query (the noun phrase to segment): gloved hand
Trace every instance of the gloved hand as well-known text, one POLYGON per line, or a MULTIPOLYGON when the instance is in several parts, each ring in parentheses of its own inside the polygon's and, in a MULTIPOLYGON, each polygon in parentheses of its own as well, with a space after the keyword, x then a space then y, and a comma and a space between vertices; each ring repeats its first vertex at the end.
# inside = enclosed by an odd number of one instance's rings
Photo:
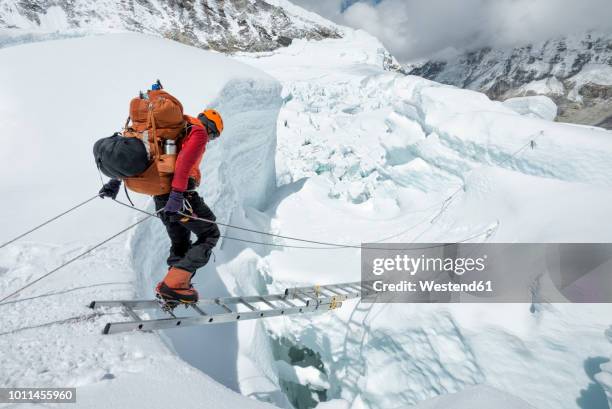
POLYGON ((99 196, 102 198, 109 197, 113 199, 115 199, 117 196, 121 185, 121 181, 117 179, 112 179, 105 184, 104 184, 102 188, 99 192, 99 196))
POLYGON ((166 204, 164 208, 164 213, 176 213, 182 209, 183 205, 184 197, 183 192, 179 192, 174 190, 172 190, 170 194, 166 204))

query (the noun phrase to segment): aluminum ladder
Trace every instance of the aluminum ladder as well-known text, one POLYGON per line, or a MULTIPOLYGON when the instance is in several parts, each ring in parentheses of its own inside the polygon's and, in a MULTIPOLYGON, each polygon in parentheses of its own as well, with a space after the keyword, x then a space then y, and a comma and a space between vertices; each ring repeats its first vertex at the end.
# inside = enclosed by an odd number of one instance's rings
POLYGON ((92 301, 89 308, 118 307, 123 308, 132 321, 106 323, 102 334, 111 334, 136 330, 147 331, 176 328, 190 326, 224 323, 279 316, 315 312, 324 312, 341 307, 343 301, 358 298, 374 292, 370 282, 352 282, 348 283, 306 287, 288 288, 281 294, 254 296, 247 296, 225 297, 210 299, 202 299, 196 304, 184 304, 189 315, 178 316, 177 311, 181 305, 169 313, 171 317, 156 319, 143 319, 136 310, 161 310, 160 302, 156 300, 126 300, 92 301))

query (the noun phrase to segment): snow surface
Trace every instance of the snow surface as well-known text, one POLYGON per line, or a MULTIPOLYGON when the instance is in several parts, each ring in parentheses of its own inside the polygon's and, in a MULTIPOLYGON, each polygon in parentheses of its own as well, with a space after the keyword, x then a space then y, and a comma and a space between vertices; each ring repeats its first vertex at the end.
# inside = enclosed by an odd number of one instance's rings
POLYGON ((532 409, 534 407, 515 397, 509 395, 497 389, 485 386, 468 387, 460 392, 446 395, 436 398, 430 400, 414 406, 413 409, 443 409, 451 407, 455 409, 485 409, 489 408, 504 409, 532 409))
MULTIPOLYGON (((2 242, 37 222, 98 191, 100 183, 91 152, 94 141, 121 128, 131 98, 158 78, 182 101, 187 112, 196 113, 209 103, 228 115, 222 144, 210 144, 206 159, 204 184, 211 197, 230 195, 233 183, 241 189, 240 204, 257 205, 274 187, 275 116, 280 103, 278 83, 265 74, 219 55, 145 35, 121 34, 23 45, 0 50, 0 75, 3 91, 0 97, 0 118, 4 134, 20 137, 3 138, 2 154, 2 242), (162 63, 124 66, 113 62, 143 59, 155 52, 167 56, 162 63), (268 106, 270 119, 263 118, 268 106)), ((149 220, 135 233, 104 246, 66 268, 20 293, 17 299, 1 305, 0 356, 0 386, 77 386, 77 407, 89 408, 126 407, 166 408, 170 407, 263 408, 271 406, 241 396, 186 363, 153 332, 104 337, 100 332, 107 321, 130 320, 116 309, 104 311, 104 317, 85 307, 94 299, 134 299, 142 289, 141 266, 134 271, 132 263, 139 259, 138 244, 150 254, 166 255, 166 242, 137 241, 140 233, 161 231, 160 222, 149 220)), ((0 249, 0 294, 5 295, 78 254, 94 242, 122 228, 141 216, 102 199, 22 241, 0 249)), ((158 279, 165 270, 145 271, 149 280, 158 279)), ((141 206, 149 199, 133 194, 141 206)))

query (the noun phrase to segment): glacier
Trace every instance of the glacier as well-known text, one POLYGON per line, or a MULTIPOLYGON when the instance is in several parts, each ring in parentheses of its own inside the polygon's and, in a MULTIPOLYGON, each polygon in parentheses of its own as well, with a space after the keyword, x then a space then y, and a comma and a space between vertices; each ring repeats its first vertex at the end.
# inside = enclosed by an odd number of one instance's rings
MULTIPOLYGON (((20 203, 19 209, 3 204, 2 223, 8 238, 23 229, 23 215, 53 214, 96 191, 100 181, 89 155, 93 140, 120 127, 130 97, 157 77, 194 113, 207 103, 223 112, 227 124, 224 138, 210 144, 203 163, 202 194, 222 222, 309 239, 356 244, 363 242, 506 242, 609 241, 611 233, 604 222, 610 213, 610 132, 599 128, 550 122, 551 103, 529 99, 513 104, 494 102, 483 94, 385 70, 388 53, 377 39, 361 31, 346 30, 342 38, 317 41, 295 40, 288 48, 226 57, 146 35, 116 34, 16 46, 0 50, 0 76, 4 92, 0 97, 0 117, 6 134, 24 137, 7 139, 1 157, 5 203, 20 203), (135 48, 144 55, 163 52, 189 64, 123 66, 120 62, 136 58, 135 48), (22 160, 24 141, 31 141, 32 157, 22 160)), ((610 401, 610 305, 557 304, 391 305, 348 303, 333 313, 172 331, 103 337, 98 333, 106 318, 84 308, 91 299, 145 297, 163 274, 168 243, 161 224, 149 220, 129 236, 104 247, 21 295, 22 299, 4 306, 0 339, 0 383, 13 386, 23 382, 78 385, 84 407, 130 406, 167 407, 175 404, 162 391, 176 387, 182 407, 265 407, 347 409, 475 407, 475 400, 491 400, 499 408, 583 408, 603 395, 610 401), (596 374, 586 368, 600 361, 596 374)), ((355 249, 280 249, 262 244, 245 244, 230 237, 284 245, 292 242, 226 229, 212 261, 193 280, 203 296, 257 294, 282 290, 287 286, 359 280, 359 252, 355 249)), ((0 293, 6 294, 140 216, 101 200, 65 221, 0 251, 0 293)), ((151 207, 147 197, 133 195, 139 208, 151 207)), ((125 319, 118 310, 108 310, 114 319, 125 319)))
MULTIPOLYGON (((279 117, 277 168, 281 188, 278 198, 268 211, 274 231, 340 243, 379 242, 453 242, 472 237, 474 242, 608 242, 611 233, 600 223, 609 215, 609 132, 599 128, 550 122, 553 105, 548 101, 523 100, 519 106, 492 101, 483 94, 383 70, 384 49, 376 39, 357 30, 338 40, 327 40, 317 43, 297 41, 288 48, 264 54, 243 54, 235 58, 263 70, 281 81, 285 103, 279 117)), ((328 316, 263 322, 270 335, 275 358, 301 366, 313 365, 330 380, 323 407, 380 408, 409 406, 436 395, 456 393, 478 383, 500 389, 538 408, 578 408, 582 389, 592 382, 581 366, 592 356, 610 356, 610 344, 603 333, 609 325, 609 305, 544 305, 531 312, 529 305, 356 305, 328 316), (318 354, 320 363, 294 362, 287 352, 286 344, 318 354), (577 346, 576 337, 590 340, 577 346), (550 377, 551 367, 558 375, 550 377)), ((359 278, 359 252, 353 249, 320 250, 284 249, 271 251, 252 266, 256 283, 265 280, 270 291, 294 285, 349 281, 359 278)), ((293 390, 298 397, 310 392, 309 408, 321 400, 320 386, 312 385, 309 390, 293 390)), ((286 382, 296 384, 283 368, 278 375, 286 382)), ((245 354, 255 361, 254 353, 245 347, 245 354)), ((256 390, 257 385, 246 384, 246 391, 256 390)))

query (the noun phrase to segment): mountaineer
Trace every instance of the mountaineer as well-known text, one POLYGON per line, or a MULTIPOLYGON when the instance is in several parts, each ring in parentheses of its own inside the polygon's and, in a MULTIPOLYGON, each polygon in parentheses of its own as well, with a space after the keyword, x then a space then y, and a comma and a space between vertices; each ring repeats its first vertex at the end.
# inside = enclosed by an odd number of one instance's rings
POLYGON ((198 294, 190 282, 198 269, 206 265, 220 236, 220 231, 215 223, 197 219, 216 220, 215 216, 196 190, 201 178, 199 167, 208 142, 217 139, 223 130, 223 122, 219 113, 212 109, 205 109, 196 118, 184 115, 181 103, 162 88, 158 80, 147 93, 142 93, 130 102, 130 115, 122 133, 116 133, 110 137, 99 140, 94 146, 94 155, 98 169, 111 178, 99 192, 100 197, 116 198, 123 179, 128 189, 153 196, 156 209, 167 231, 171 244, 167 262, 169 269, 162 281, 155 288, 156 294, 166 302, 194 303, 198 301, 198 294), (195 233, 196 241, 191 243, 191 233, 195 233))

